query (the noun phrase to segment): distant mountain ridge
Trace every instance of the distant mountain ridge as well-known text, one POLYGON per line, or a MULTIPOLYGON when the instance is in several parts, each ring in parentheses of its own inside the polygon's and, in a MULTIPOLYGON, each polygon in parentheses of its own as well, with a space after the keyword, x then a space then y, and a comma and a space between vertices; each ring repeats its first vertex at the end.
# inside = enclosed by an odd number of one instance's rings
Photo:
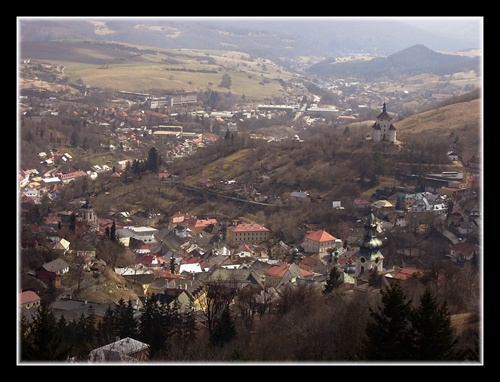
POLYGON ((67 39, 86 39, 98 41, 104 40, 164 48, 215 49, 236 50, 268 58, 276 62, 293 59, 298 60, 302 55, 323 58, 340 56, 354 52, 362 52, 372 54, 389 55, 415 44, 422 44, 436 50, 456 51, 479 48, 478 31, 474 33, 473 28, 477 28, 477 21, 464 19, 459 32, 472 31, 458 36, 457 31, 439 30, 440 24, 431 20, 432 27, 425 29, 401 22, 398 18, 367 18, 275 17, 247 17, 191 18, 187 17, 167 18, 144 17, 140 18, 55 18, 32 18, 20 21, 19 34, 20 41, 43 41, 67 39))
POLYGON ((327 78, 353 78, 371 81, 386 78, 390 80, 395 80, 401 77, 405 77, 412 76, 424 73, 432 73, 438 75, 447 75, 463 71, 480 70, 480 61, 479 57, 472 58, 464 56, 443 54, 435 52, 425 46, 420 44, 405 49, 387 57, 378 57, 368 61, 353 61, 336 63, 334 59, 328 59, 313 65, 307 69, 307 73, 311 75, 315 75, 327 78))

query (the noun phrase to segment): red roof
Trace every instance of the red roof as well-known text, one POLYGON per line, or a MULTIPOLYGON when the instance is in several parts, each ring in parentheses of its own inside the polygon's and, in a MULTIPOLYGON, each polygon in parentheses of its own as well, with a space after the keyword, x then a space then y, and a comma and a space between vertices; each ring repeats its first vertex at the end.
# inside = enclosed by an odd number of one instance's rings
POLYGON ((32 302, 40 301, 41 299, 35 292, 31 291, 24 291, 26 292, 21 292, 19 295, 19 304, 22 305, 32 302))
POLYGON ((476 244, 465 242, 458 242, 451 247, 454 252, 461 255, 468 256, 475 251, 478 251, 479 249, 478 245, 476 244))
POLYGON ((174 279, 180 278, 180 276, 173 274, 168 270, 166 270, 162 272, 158 275, 159 278, 174 279))
POLYGON ((217 219, 198 219, 194 218, 196 219, 189 219, 186 223, 187 226, 195 228, 203 228, 208 226, 212 224, 217 224, 217 219))
MULTIPOLYGON (((266 275, 273 276, 280 278, 282 278, 288 270, 292 264, 288 263, 284 263, 279 266, 274 266, 268 269, 265 273, 266 275)), ((303 277, 307 277, 312 275, 314 274, 310 272, 300 268, 298 268, 298 269, 303 277)))
POLYGON ((337 239, 324 230, 318 230, 313 232, 306 236, 306 239, 313 241, 321 242, 325 242, 334 241, 337 239))
POLYGON ((279 266, 274 266, 268 269, 265 273, 266 275, 278 277, 282 278, 287 271, 291 264, 287 263, 284 263, 279 266))
POLYGON ((252 253, 254 252, 246 243, 242 243, 237 249, 236 252, 248 252, 252 253))
POLYGON ((319 260, 316 259, 311 256, 307 256, 299 262, 299 263, 307 266, 311 266, 311 267, 317 264, 319 260))
POLYGON ((415 273, 422 273, 422 271, 418 269, 406 267, 401 269, 392 277, 395 279, 403 280, 407 280, 412 277, 415 273))
POLYGON ((146 265, 152 265, 154 264, 161 265, 165 262, 164 261, 161 257, 157 257, 156 255, 146 254, 137 260, 137 264, 138 263, 146 265))
POLYGON ((195 256, 189 255, 188 255, 179 261, 179 265, 184 264, 193 264, 200 263, 200 265, 204 264, 205 262, 206 261, 195 256))

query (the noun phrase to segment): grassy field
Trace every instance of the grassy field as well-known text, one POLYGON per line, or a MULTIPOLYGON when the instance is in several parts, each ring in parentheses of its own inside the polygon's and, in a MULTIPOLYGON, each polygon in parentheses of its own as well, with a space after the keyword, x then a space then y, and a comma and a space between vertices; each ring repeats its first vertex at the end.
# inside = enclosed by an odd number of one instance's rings
POLYGON ((468 130, 472 137, 479 136, 482 132, 481 124, 482 116, 481 110, 482 108, 482 99, 477 99, 467 102, 454 104, 414 115, 395 123, 397 129, 398 138, 402 139, 409 134, 438 134, 442 136, 447 136, 453 131, 463 131, 468 130))
POLYGON ((234 72, 230 69, 224 70, 209 69, 200 65, 163 65, 152 63, 136 63, 132 64, 115 64, 109 65, 105 68, 93 65, 81 65, 67 66, 63 72, 73 83, 78 79, 84 83, 95 87, 115 89, 137 92, 147 92, 152 89, 164 89, 170 91, 195 91, 214 90, 225 93, 231 92, 236 95, 243 95, 248 99, 263 100, 283 96, 282 87, 278 80, 248 71, 234 72), (230 77, 232 82, 230 88, 224 88, 219 86, 222 80, 222 76, 227 73, 230 77), (217 71, 214 73, 199 72, 207 69, 217 71))
POLYGON ((444 84, 448 82, 457 86, 473 85, 476 87, 481 87, 481 77, 477 75, 474 71, 469 71, 467 72, 461 72, 446 76, 440 76, 430 73, 421 74, 406 78, 402 83, 389 83, 381 85, 379 83, 379 90, 382 90, 392 92, 409 92, 409 93, 422 91, 430 88, 434 88, 439 82, 444 84))
POLYGON ((64 66, 63 74, 71 83, 78 82, 96 87, 138 92, 147 92, 153 89, 162 89, 166 91, 203 91, 208 89, 243 96, 248 100, 263 101, 283 97, 284 93, 280 80, 288 81, 294 75, 270 61, 260 58, 254 58, 247 54, 228 50, 196 50, 155 48, 113 43, 99 43, 84 41, 66 41, 64 42, 46 42, 35 44, 24 44, 21 53, 21 58, 30 58, 33 63, 50 63, 64 66), (220 87, 222 76, 226 73, 231 77, 231 84, 229 88, 220 87))

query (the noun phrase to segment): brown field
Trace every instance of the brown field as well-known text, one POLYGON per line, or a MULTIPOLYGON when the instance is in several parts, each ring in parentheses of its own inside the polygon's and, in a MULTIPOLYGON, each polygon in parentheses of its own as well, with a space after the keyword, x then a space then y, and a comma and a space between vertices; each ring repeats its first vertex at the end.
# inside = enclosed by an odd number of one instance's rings
POLYGON ((248 153, 250 149, 244 149, 238 151, 235 153, 228 156, 209 163, 203 168, 202 172, 188 177, 183 182, 183 183, 191 186, 196 184, 200 178, 208 178, 213 180, 220 179, 225 179, 229 180, 241 174, 246 163, 248 153))
POLYGON ((410 117, 395 123, 398 133, 398 139, 402 139, 409 134, 438 134, 442 136, 447 136, 453 131, 469 130, 472 139, 475 135, 477 140, 482 134, 482 99, 476 99, 471 101, 449 105, 425 112, 416 114, 410 117))

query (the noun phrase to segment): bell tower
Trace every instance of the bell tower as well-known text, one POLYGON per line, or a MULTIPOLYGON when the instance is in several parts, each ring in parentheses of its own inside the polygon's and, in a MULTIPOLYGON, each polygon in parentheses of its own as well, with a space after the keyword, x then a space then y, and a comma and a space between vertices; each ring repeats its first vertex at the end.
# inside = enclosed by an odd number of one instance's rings
POLYGON ((358 240, 357 243, 361 248, 355 256, 356 262, 354 277, 356 278, 365 272, 374 269, 380 274, 383 270, 383 261, 384 257, 380 251, 380 249, 383 245, 382 240, 377 237, 377 229, 378 225, 372 209, 370 212, 364 224, 364 234, 363 238, 358 240))
POLYGON ((90 200, 87 199, 86 203, 81 206, 80 208, 80 212, 81 220, 89 224, 93 231, 97 231, 97 216, 90 201, 90 200))

